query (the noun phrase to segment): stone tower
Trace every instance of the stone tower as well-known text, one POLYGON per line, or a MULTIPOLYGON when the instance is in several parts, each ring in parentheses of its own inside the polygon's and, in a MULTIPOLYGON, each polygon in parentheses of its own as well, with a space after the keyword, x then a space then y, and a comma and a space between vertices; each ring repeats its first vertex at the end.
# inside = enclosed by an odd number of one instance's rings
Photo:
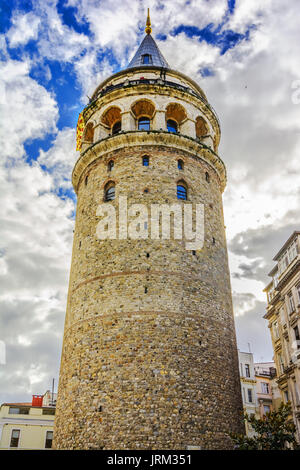
POLYGON ((150 19, 148 14, 145 38, 127 68, 113 75, 98 86, 83 113, 84 127, 79 157, 73 171, 72 180, 78 199, 59 386, 53 447, 60 449, 188 449, 194 447, 204 449, 224 449, 232 447, 227 432, 243 432, 242 412, 237 353, 221 195, 226 183, 226 169, 217 152, 220 136, 219 122, 202 89, 186 75, 170 68, 151 35, 150 19), (118 208, 120 195, 127 198, 127 204, 142 204, 148 208, 152 204, 204 204, 204 246, 198 250, 187 250, 184 239, 154 239, 150 236, 138 239, 129 238, 124 231, 115 239, 100 240, 96 233, 99 218, 98 206, 108 204, 118 208))

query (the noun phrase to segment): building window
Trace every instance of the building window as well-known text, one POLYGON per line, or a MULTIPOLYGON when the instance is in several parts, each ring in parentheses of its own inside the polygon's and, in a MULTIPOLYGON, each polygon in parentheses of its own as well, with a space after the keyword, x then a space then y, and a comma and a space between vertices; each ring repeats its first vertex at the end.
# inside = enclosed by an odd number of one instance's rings
POLYGON ((269 405, 265 405, 263 406, 264 414, 265 415, 268 413, 270 413, 270 406, 269 405))
POLYGON ((207 182, 210 182, 210 176, 208 172, 205 173, 205 178, 207 182))
POLYGON ((178 131, 178 127, 176 122, 173 120, 169 119, 168 121, 167 119, 167 128, 168 132, 175 133, 178 131))
POLYGON ((298 297, 298 306, 300 303, 300 284, 296 286, 298 297))
POLYGON ((300 338, 299 329, 297 325, 295 328, 294 326, 294 331, 295 337, 297 344, 297 349, 300 349, 300 338))
POLYGON ((114 161, 112 160, 110 160, 108 164, 108 171, 112 171, 112 170, 114 166, 114 161))
POLYGON ((177 185, 177 199, 187 200, 187 189, 183 183, 181 182, 180 181, 177 185))
POLYGON ((185 163, 181 160, 178 160, 178 168, 179 170, 183 170, 184 164, 185 163))
POLYGON ((278 323, 276 322, 274 322, 273 325, 273 330, 275 339, 278 339, 279 337, 278 323))
POLYGON ((288 390, 284 390, 283 395, 284 393, 284 400, 286 404, 289 400, 289 395, 288 390))
POLYGON ((261 389, 263 394, 269 394, 269 384, 267 383, 262 382, 261 385, 261 389))
POLYGON ((112 135, 114 135, 120 132, 121 130, 121 121, 117 121, 112 127, 112 135))
POLYGON ((246 377, 250 377, 250 368, 249 364, 245 364, 245 373, 246 377))
POLYGON ((297 256, 298 253, 297 242, 295 239, 294 241, 290 246, 284 253, 280 258, 278 262, 278 267, 279 275, 283 274, 282 273, 297 256))
POLYGON ((55 408, 51 408, 47 409, 43 409, 42 414, 45 415, 55 415, 55 408))
POLYGON ((279 354, 279 361, 280 369, 281 373, 284 373, 284 362, 282 354, 279 354))
POLYGON ((143 156, 143 161, 142 159, 143 165, 144 166, 149 166, 149 157, 147 156, 143 156))
POLYGON ((142 64, 151 64, 152 62, 152 56, 149 54, 145 54, 143 55, 142 56, 142 64))
POLYGON ((251 403, 253 402, 252 390, 251 389, 247 389, 248 395, 248 402, 251 403))
POLYGON ((113 182, 109 182, 105 187, 105 191, 104 198, 105 201, 110 201, 115 199, 115 186, 113 182))
POLYGON ((29 412, 30 408, 24 408, 14 407, 10 407, 9 410, 9 414, 29 414, 29 412))
POLYGON ((290 314, 294 312, 295 310, 295 306, 293 296, 291 292, 288 295, 288 300, 289 312, 290 314))
POLYGON ((20 430, 13 429, 11 435, 10 447, 13 448, 17 448, 19 446, 20 430))
POLYGON ((46 433, 45 448, 52 448, 53 435, 53 431, 47 431, 46 433))
POLYGON ((138 119, 138 130, 150 130, 150 119, 147 117, 142 117, 138 119))

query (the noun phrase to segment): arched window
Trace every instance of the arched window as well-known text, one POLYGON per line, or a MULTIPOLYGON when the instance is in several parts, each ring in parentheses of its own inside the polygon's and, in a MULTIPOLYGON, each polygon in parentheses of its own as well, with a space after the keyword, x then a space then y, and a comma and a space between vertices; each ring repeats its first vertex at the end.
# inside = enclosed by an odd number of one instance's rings
POLYGON ((167 107, 166 108, 166 126, 168 131, 171 132, 175 133, 176 132, 180 132, 180 127, 182 123, 186 120, 187 116, 186 110, 185 109, 181 104, 177 103, 169 103, 167 107))
POLYGON ((201 139, 203 137, 209 134, 209 130, 208 125, 204 118, 200 116, 196 118, 196 136, 201 139))
POLYGON ((107 131, 107 135, 109 133, 114 134, 120 131, 121 129, 121 109, 116 106, 113 106, 109 108, 102 114, 100 121, 103 126, 107 131), (119 125, 119 130, 118 128, 119 125))
POLYGON ((186 184, 182 181, 181 181, 177 183, 177 198, 179 199, 186 200, 187 198, 187 189, 186 184))
POLYGON ((143 116, 138 119, 138 130, 150 130, 150 119, 147 117, 143 116))
POLYGON ((179 170, 183 170, 184 164, 184 163, 180 158, 177 163, 178 163, 178 168, 179 170))
POLYGON ((112 135, 114 135, 120 132, 121 130, 121 121, 117 121, 112 127, 112 135))
POLYGON ((142 162, 143 160, 143 166, 149 166, 149 157, 147 156, 143 156, 142 162))
POLYGON ((173 120, 169 119, 168 121, 167 119, 167 128, 168 132, 176 133, 178 129, 177 123, 173 120))
POLYGON ((108 182, 105 187, 104 192, 104 200, 106 201, 110 201, 115 199, 115 184, 112 182, 108 182))
POLYGON ((112 160, 110 160, 108 164, 108 171, 112 171, 112 170, 114 166, 114 161, 112 160))
POLYGON ((93 124, 94 123, 91 122, 87 123, 84 133, 84 141, 89 142, 93 142, 94 136, 94 131, 93 124))

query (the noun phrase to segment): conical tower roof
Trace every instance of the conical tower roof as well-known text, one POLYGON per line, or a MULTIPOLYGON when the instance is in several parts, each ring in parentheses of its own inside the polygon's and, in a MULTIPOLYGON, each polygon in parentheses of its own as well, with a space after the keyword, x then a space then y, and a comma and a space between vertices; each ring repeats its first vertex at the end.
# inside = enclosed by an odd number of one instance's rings
POLYGON ((160 51, 155 41, 151 35, 151 25, 149 13, 149 8, 146 26, 145 31, 146 35, 133 58, 126 68, 145 66, 155 66, 165 68, 170 68, 167 62, 160 51))
POLYGON ((167 62, 160 51, 155 41, 150 34, 147 34, 143 40, 136 53, 131 61, 128 65, 127 68, 137 67, 142 66, 156 66, 166 68, 170 68, 167 62))

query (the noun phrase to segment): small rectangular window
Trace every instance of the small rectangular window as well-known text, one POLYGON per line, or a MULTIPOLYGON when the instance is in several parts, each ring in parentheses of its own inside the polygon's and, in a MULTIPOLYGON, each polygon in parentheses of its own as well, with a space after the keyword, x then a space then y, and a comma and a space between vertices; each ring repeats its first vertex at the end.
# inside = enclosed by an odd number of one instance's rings
POLYGON ((262 382, 261 385, 261 389, 263 394, 268 394, 269 392, 269 384, 267 383, 262 382))
POLYGON ((10 447, 13 448, 17 448, 19 446, 20 430, 14 429, 13 428, 11 435, 10 447))
POLYGON ((53 431, 47 431, 46 434, 45 448, 52 448, 53 435, 53 431))
POLYGON ((245 364, 245 371, 246 377, 250 377, 250 368, 249 364, 245 364))
POLYGON ((293 296, 291 292, 288 295, 288 302, 289 308, 289 312, 292 313, 295 311, 295 306, 293 296))
POLYGON ((51 408, 47 409, 43 409, 42 414, 45 415, 55 415, 55 408, 51 408))
POLYGON ((295 326, 294 329, 295 339, 297 343, 297 349, 300 349, 300 337, 299 330, 298 326, 295 326))
POLYGON ((144 156, 143 159, 143 166, 149 166, 149 157, 148 156, 144 156))
POLYGON ((148 64, 152 63, 152 56, 149 54, 145 54, 143 55, 142 56, 142 64, 148 64))
POLYGON ((251 389, 248 389, 248 402, 252 403, 253 402, 252 391, 251 389))
POLYGON ((297 288, 298 300, 298 306, 300 303, 300 284, 298 286, 297 284, 296 290, 297 288))
POLYGON ((29 408, 21 407, 10 407, 9 410, 9 414, 29 414, 29 412, 30 408, 28 407, 29 408))

